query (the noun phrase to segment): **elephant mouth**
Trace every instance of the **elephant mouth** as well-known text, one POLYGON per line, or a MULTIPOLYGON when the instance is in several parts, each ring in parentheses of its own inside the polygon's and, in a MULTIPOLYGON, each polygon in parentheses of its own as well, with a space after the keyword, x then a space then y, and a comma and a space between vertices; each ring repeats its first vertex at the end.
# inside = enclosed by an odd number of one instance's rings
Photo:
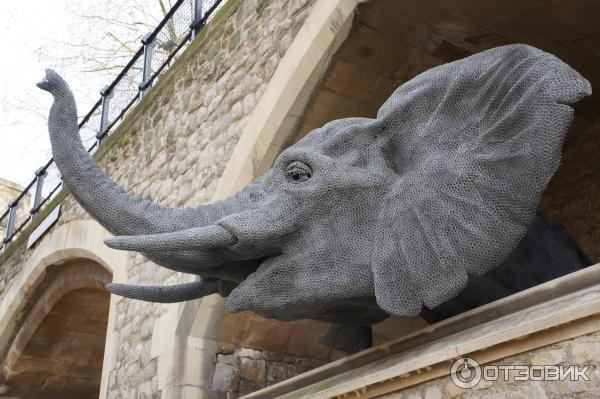
POLYGON ((165 267, 177 270, 172 264, 172 258, 180 258, 183 263, 186 256, 192 265, 181 269, 181 271, 201 276, 201 280, 168 286, 136 285, 113 283, 107 285, 107 290, 114 294, 128 298, 152 302, 169 303, 187 301, 218 293, 225 298, 252 274, 256 272, 267 258, 280 254, 277 250, 266 251, 257 249, 254 240, 240 239, 240 234, 246 238, 248 234, 242 233, 232 225, 225 223, 215 223, 213 225, 158 234, 129 236, 116 236, 105 240, 106 245, 117 250, 139 251, 158 264, 162 266, 163 255, 171 261, 165 267), (205 262, 197 261, 202 258, 205 262))
POLYGON ((167 303, 173 303, 199 299, 206 296, 214 294, 218 294, 223 297, 228 297, 230 293, 242 283, 250 276, 255 273, 263 262, 269 258, 263 257, 239 262, 235 262, 235 271, 224 269, 220 267, 216 270, 208 270, 199 280, 188 283, 184 283, 169 285, 138 285, 115 283, 110 283, 105 287, 111 293, 124 297, 148 302, 167 303), (223 275, 227 275, 226 278, 222 278, 223 275))

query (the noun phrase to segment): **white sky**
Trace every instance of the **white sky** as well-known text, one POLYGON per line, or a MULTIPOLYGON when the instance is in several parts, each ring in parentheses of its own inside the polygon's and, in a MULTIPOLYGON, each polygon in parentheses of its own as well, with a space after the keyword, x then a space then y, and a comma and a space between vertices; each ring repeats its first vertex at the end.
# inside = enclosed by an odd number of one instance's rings
POLYGON ((38 89, 34 84, 44 76, 44 68, 51 67, 63 75, 74 91, 80 115, 84 115, 98 99, 100 89, 110 83, 118 71, 84 72, 90 66, 80 54, 93 58, 97 47, 115 46, 107 37, 107 31, 126 40, 132 40, 137 50, 138 39, 162 18, 158 0, 30 0, 26 1, 4 1, 0 3, 0 50, 3 60, 0 64, 0 177, 25 186, 34 176, 34 171, 45 163, 51 156, 50 146, 46 124, 46 116, 52 102, 49 94, 38 89), (88 15, 105 17, 126 22, 122 24, 101 21, 88 15), (143 21, 144 24, 133 25, 131 21, 143 21), (95 48, 82 48, 81 43, 95 48))

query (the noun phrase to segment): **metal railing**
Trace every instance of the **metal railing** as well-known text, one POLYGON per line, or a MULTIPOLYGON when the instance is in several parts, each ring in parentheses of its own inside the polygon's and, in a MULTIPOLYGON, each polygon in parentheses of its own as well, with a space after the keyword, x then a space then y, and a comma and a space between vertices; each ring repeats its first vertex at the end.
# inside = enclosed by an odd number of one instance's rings
MULTIPOLYGON (((93 138, 94 142, 87 151, 93 153, 98 149, 102 142, 121 122, 129 109, 141 99, 156 79, 214 15, 216 11, 224 0, 178 0, 155 29, 142 39, 142 45, 125 67, 112 82, 100 92, 101 97, 79 123, 80 133, 83 137, 93 138)), ((59 172, 52 158, 47 163, 35 172, 35 177, 16 198, 9 203, 7 209, 0 215, 0 233, 5 232, 0 250, 0 254, 4 251, 60 190, 62 183, 59 172)))

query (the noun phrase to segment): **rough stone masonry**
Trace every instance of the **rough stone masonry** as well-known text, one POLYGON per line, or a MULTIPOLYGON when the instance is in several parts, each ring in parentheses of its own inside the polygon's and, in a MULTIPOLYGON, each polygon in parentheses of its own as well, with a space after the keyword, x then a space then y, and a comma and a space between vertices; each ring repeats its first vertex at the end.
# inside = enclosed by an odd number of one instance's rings
MULTIPOLYGON (((101 150, 97 160, 109 177, 129 192, 172 207, 196 206, 212 199, 217 184, 251 112, 262 95, 268 82, 309 12, 315 0, 231 0, 226 2, 218 22, 207 26, 208 32, 197 39, 159 80, 156 86, 130 114, 101 150)), ((108 398, 159 398, 156 362, 150 355, 152 330, 156 319, 167 310, 166 306, 127 300, 118 302, 115 329, 119 348, 116 368, 110 371, 108 398)), ((172 284, 180 281, 182 275, 157 266, 140 255, 132 253, 127 268, 128 280, 133 283, 150 284, 172 284)), ((254 389, 308 369, 298 366, 290 358, 287 364, 295 364, 282 371, 270 371, 270 377, 262 378, 259 369, 257 378, 243 378, 257 374, 244 362, 244 371, 237 388, 230 385, 214 388, 221 391, 244 391, 250 383, 254 389)), ((7 286, 32 252, 19 247, 0 267, 0 301, 7 286)), ((71 221, 90 218, 70 194, 62 202, 61 217, 53 229, 71 221)), ((221 381, 219 366, 213 382, 221 381)))

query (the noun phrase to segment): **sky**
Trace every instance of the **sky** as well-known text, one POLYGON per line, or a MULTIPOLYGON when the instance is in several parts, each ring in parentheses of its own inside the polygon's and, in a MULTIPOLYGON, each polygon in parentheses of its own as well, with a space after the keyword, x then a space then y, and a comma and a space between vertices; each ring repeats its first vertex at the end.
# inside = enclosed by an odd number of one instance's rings
POLYGON ((55 69, 67 80, 74 93, 80 115, 84 115, 99 98, 99 90, 109 84, 120 69, 107 69, 103 67, 112 63, 118 65, 123 64, 128 55, 127 49, 117 43, 115 37, 132 48, 139 49, 139 38, 157 24, 162 17, 159 0, 54 0, 50 1, 34 0, 30 1, 0 3, 0 52, 4 60, 0 65, 0 177, 24 186, 34 178, 34 171, 50 160, 51 154, 46 122, 52 100, 49 94, 39 89, 34 84, 44 76, 44 69, 48 67, 55 69))

